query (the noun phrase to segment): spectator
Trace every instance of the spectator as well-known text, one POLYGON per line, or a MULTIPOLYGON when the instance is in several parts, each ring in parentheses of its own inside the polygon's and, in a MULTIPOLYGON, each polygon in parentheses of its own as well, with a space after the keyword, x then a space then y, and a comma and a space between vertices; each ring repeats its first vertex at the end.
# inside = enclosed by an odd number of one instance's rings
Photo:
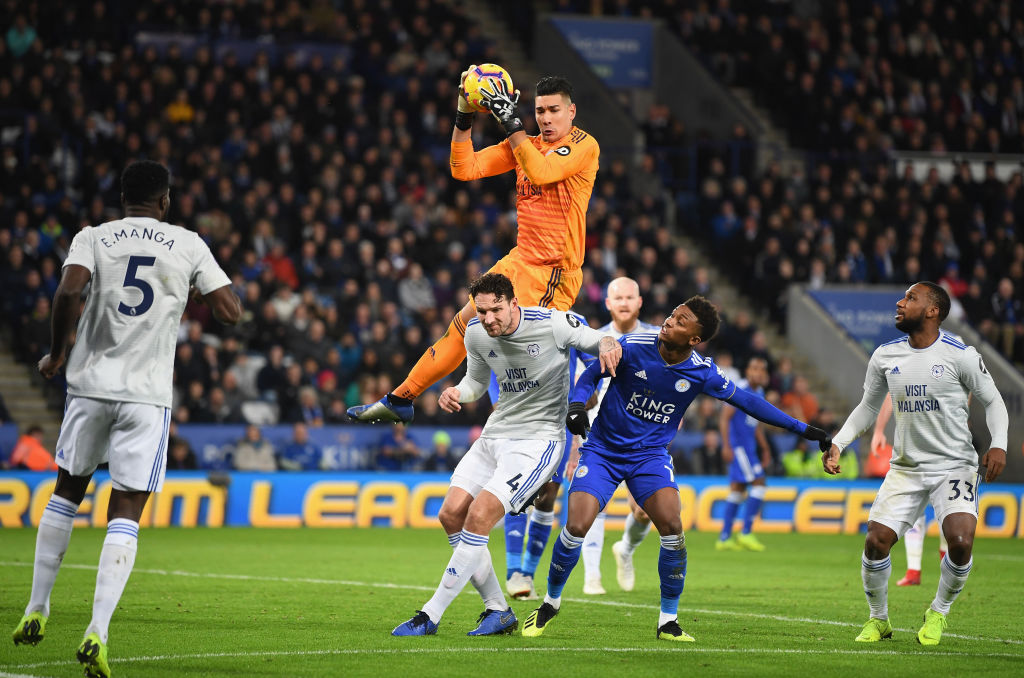
POLYGON ((420 450, 405 426, 396 423, 389 431, 384 434, 380 440, 375 458, 375 466, 376 470, 395 472, 406 470, 412 470, 419 460, 420 456, 420 450))
POLYGON ((451 436, 445 431, 439 430, 434 435, 432 439, 432 447, 429 455, 423 460, 422 471, 444 472, 448 473, 453 472, 459 461, 452 452, 451 444, 452 444, 451 436))
POLYGON ((318 470, 321 466, 323 453, 321 447, 310 441, 308 428, 304 422, 298 422, 293 425, 293 433, 292 440, 283 448, 279 461, 281 469, 293 471, 308 470, 306 471, 318 470))
POLYGON ((58 469, 52 454, 43 446, 43 430, 38 424, 30 424, 25 433, 20 436, 9 458, 9 463, 12 468, 34 471, 53 471, 58 469))
POLYGON ((810 391, 807 377, 797 376, 794 380, 792 390, 782 395, 781 400, 781 406, 793 416, 803 421, 812 422, 818 417, 819 407, 817 397, 810 391))
POLYGON ((316 389, 311 386, 305 386, 299 390, 299 404, 301 409, 302 421, 310 426, 318 428, 324 426, 324 411, 320 404, 317 394, 316 389))
POLYGON ((233 465, 235 470, 269 472, 276 471, 278 467, 276 456, 276 451, 273 445, 262 436, 262 432, 259 426, 252 424, 246 426, 244 435, 235 448, 233 455, 233 465))
POLYGON ((690 458, 694 473, 705 475, 723 475, 725 471, 725 465, 721 453, 721 436, 715 428, 708 428, 703 431, 702 443, 691 452, 690 458))
POLYGON ((198 462, 195 454, 191 447, 185 439, 173 435, 168 442, 167 470, 195 470, 199 468, 198 462))

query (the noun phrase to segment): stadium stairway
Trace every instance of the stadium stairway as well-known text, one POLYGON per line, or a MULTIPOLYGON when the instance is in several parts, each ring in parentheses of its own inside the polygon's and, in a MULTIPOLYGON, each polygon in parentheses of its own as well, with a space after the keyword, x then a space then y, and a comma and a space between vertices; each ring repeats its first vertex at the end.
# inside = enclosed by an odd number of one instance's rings
POLYGON ((523 92, 532 94, 534 84, 539 78, 538 72, 525 50, 523 44, 510 30, 508 26, 494 11, 490 3, 484 0, 466 0, 464 5, 467 14, 479 22, 483 34, 493 41, 496 51, 495 59, 512 75, 515 86, 523 92))
POLYGON ((730 87, 729 90, 758 121, 762 127, 762 132, 758 139, 758 171, 764 171, 771 162, 778 162, 784 169, 797 166, 805 168, 806 158, 804 152, 790 146, 786 131, 775 125, 768 110, 756 104, 752 92, 746 88, 730 87))
POLYGON ((717 267, 706 251, 685 235, 679 234, 677 229, 677 244, 684 246, 690 254, 693 267, 702 266, 708 269, 712 301, 729 316, 745 310, 756 320, 757 328, 765 334, 769 351, 775 361, 785 356, 792 360, 794 373, 808 379, 810 390, 818 399, 821 408, 829 410, 836 414, 837 423, 841 424, 857 402, 849 402, 830 382, 811 360, 800 353, 786 338, 779 327, 773 324, 765 310, 752 305, 751 301, 741 293, 717 267))
POLYGON ((0 392, 14 422, 18 424, 22 432, 31 424, 38 424, 44 429, 44 445, 52 452, 55 447, 60 425, 60 418, 57 412, 49 408, 47 401, 40 386, 42 378, 35 378, 26 366, 16 361, 6 342, 0 342, 0 392))

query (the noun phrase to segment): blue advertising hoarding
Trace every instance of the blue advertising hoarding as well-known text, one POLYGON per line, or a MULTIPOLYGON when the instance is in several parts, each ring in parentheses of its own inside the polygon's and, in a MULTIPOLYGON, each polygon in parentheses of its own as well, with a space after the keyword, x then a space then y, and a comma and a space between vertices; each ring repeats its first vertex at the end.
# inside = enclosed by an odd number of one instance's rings
POLYGON ((808 290, 808 294, 856 341, 870 354, 880 344, 905 336, 895 326, 896 303, 902 298, 902 292, 890 290, 850 289, 808 290))
POLYGON ((551 17, 551 22, 609 88, 647 88, 653 85, 652 65, 653 61, 653 25, 647 21, 556 17, 551 17))

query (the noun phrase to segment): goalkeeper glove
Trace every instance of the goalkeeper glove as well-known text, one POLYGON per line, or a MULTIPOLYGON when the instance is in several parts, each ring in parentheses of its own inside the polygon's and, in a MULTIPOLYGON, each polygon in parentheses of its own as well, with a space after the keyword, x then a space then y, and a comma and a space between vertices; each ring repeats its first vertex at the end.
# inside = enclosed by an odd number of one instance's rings
POLYGON ((808 424, 806 429, 802 435, 805 439, 810 440, 817 441, 819 444, 820 451, 826 452, 832 447, 832 440, 824 430, 808 424))
POLYGON ((571 433, 580 436, 585 439, 588 435, 590 431, 590 422, 585 404, 581 402, 573 402, 569 404, 569 408, 566 420, 566 426, 571 433))
POLYGON ((524 129, 523 124, 517 114, 517 108, 520 96, 519 90, 510 92, 504 80, 499 78, 491 78, 488 83, 489 87, 482 87, 480 91, 483 106, 487 108, 497 120, 504 130, 507 137, 524 129))
POLYGON ((471 64, 466 70, 461 73, 460 82, 458 93, 457 110, 455 121, 456 127, 461 130, 467 130, 471 128, 475 117, 475 112, 470 106, 465 94, 464 85, 467 76, 472 69, 476 66, 471 64))

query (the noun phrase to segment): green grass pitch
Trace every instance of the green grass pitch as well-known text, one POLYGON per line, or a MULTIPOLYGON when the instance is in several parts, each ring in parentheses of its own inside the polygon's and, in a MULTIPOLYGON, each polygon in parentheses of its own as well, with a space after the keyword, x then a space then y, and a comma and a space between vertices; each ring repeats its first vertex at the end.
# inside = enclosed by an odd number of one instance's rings
MULTIPOLYGON (((937 539, 927 539, 922 587, 896 588, 905 565, 901 544, 894 551, 889 613, 896 631, 894 640, 866 646, 852 642, 868 615, 858 573, 862 539, 855 536, 763 535, 766 553, 715 552, 713 534, 688 534, 689 569, 680 609, 680 625, 698 641, 690 645, 655 640, 658 601, 657 540, 652 537, 637 550, 637 587, 632 593, 619 591, 609 544, 620 535, 609 530, 602 569, 607 596, 583 596, 581 563, 564 592, 562 610, 543 637, 467 638, 483 605, 471 587, 449 608, 436 637, 392 639, 388 633, 426 601, 451 553, 441 530, 270 530, 226 529, 143 529, 134 572, 111 625, 110 656, 114 676, 482 676, 495 675, 564 676, 777 675, 794 676, 1021 675, 1024 671, 1024 638, 1017 615, 1024 600, 1024 550, 1018 540, 977 540, 971 578, 952 610, 949 627, 939 647, 923 648, 914 641, 923 613, 933 597, 938 574, 937 539)), ((76 529, 53 595, 46 638, 38 647, 14 647, 8 634, 0 641, 0 676, 81 676, 73 653, 89 620, 97 562, 104 530, 76 529)), ((0 617, 6 635, 20 618, 30 590, 35 530, 27 529, 0 532, 0 617)), ((500 528, 490 546, 501 579, 505 571, 500 528)), ((521 623, 537 602, 514 602, 521 623)), ((548 556, 542 562, 538 586, 543 592, 548 556)))

